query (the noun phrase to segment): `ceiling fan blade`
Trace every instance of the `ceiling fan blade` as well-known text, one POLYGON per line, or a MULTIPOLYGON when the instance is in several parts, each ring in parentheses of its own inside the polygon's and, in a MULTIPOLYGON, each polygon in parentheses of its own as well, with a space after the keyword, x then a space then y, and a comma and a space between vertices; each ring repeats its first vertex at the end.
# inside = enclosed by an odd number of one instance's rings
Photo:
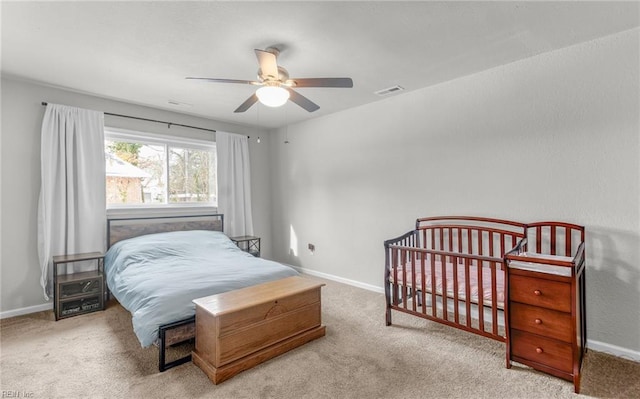
POLYGON ((239 113, 247 111, 250 107, 258 101, 258 98, 255 93, 251 96, 237 108, 234 112, 235 113, 239 113))
POLYGON ((285 89, 289 91, 290 95, 289 101, 290 100, 309 112, 313 112, 319 109, 320 107, 307 98, 293 90, 289 88, 285 89))
POLYGON ((211 82, 222 83, 234 83, 245 84, 260 85, 261 83, 259 82, 246 80, 224 79, 211 78, 193 77, 187 77, 184 79, 195 80, 202 80, 211 82))
POLYGON ((264 78, 271 77, 275 80, 279 79, 279 75, 276 55, 270 52, 262 50, 255 49, 256 56, 257 56, 260 67, 261 72, 264 78))
POLYGON ((346 88, 353 88, 353 82, 351 78, 298 78, 296 79, 290 79, 293 83, 292 87, 323 87, 346 88))

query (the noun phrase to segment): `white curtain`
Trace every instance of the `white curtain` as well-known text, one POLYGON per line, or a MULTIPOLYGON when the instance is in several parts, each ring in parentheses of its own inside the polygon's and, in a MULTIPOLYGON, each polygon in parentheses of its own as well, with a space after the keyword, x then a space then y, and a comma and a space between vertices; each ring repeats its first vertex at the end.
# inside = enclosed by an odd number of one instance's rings
MULTIPOLYGON (((106 204, 104 138, 104 113, 55 104, 48 104, 43 118, 41 134, 41 188, 38 207, 38 253, 42 273, 41 282, 47 301, 52 295, 52 283, 53 271, 51 265, 51 256, 92 252, 101 252, 105 250, 106 204)), ((96 265, 77 263, 67 265, 66 273, 88 270, 96 265)))
POLYGON ((253 228, 251 204, 250 173, 250 166, 248 142, 247 136, 217 131, 216 136, 217 161, 218 201, 218 211, 224 215, 224 230, 228 236, 253 235, 253 228))

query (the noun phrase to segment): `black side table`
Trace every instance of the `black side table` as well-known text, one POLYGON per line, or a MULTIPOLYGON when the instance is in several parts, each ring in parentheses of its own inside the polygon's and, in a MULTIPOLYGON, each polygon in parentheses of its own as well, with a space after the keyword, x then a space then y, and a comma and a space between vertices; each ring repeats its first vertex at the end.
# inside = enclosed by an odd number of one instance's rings
POLYGON ((260 257, 260 242, 261 238, 254 236, 238 236, 234 237, 229 237, 240 249, 253 255, 256 257, 260 257))
POLYGON ((104 278, 104 254, 97 252, 88 253, 53 256, 52 260, 53 264, 54 294, 54 312, 56 321, 60 319, 88 313, 99 310, 104 310, 105 283, 104 278), (97 263, 95 270, 62 275, 58 275, 58 265, 77 262, 94 261, 97 263))

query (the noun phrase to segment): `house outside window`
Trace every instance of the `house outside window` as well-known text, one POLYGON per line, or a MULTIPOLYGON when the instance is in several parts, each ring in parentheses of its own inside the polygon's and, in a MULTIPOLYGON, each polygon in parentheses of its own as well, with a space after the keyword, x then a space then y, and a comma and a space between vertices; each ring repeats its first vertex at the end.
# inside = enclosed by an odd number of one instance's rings
POLYGON ((215 142, 157 135, 147 133, 127 131, 105 128, 106 191, 107 208, 170 206, 174 207, 200 205, 217 206, 216 153, 215 142))

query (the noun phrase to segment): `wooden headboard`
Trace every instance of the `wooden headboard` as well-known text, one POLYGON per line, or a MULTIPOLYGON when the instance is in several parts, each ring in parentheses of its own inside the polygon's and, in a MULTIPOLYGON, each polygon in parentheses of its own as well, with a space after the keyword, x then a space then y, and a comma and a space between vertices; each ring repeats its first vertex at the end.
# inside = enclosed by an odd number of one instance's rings
POLYGON ((165 232, 193 230, 202 230, 223 231, 223 214, 210 214, 208 215, 161 216, 153 217, 115 218, 107 219, 107 248, 109 248, 118 241, 143 235, 165 232))

